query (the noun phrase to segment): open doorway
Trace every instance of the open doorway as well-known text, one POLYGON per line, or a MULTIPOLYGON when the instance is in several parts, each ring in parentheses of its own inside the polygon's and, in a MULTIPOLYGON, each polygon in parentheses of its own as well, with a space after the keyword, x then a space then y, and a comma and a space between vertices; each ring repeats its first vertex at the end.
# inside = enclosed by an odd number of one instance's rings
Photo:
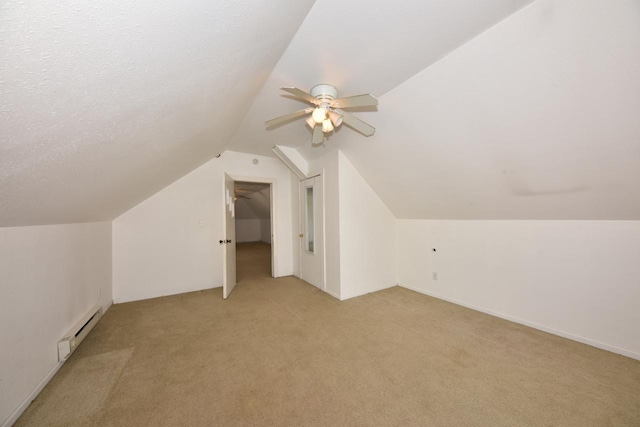
POLYGON ((236 181, 234 188, 235 207, 236 265, 237 280, 239 284, 246 280, 257 279, 261 276, 273 277, 273 214, 272 210, 273 202, 272 187, 271 183, 240 181, 236 181))

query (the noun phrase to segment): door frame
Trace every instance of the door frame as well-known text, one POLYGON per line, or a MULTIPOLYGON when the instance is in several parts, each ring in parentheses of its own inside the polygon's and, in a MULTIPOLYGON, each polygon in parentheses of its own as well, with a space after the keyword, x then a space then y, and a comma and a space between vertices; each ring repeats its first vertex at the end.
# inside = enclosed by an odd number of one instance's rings
POLYGON ((271 233, 271 277, 279 277, 278 262, 277 214, 276 204, 277 186, 277 179, 269 177, 262 177, 238 175, 226 172, 235 181, 270 184, 270 211, 271 233))

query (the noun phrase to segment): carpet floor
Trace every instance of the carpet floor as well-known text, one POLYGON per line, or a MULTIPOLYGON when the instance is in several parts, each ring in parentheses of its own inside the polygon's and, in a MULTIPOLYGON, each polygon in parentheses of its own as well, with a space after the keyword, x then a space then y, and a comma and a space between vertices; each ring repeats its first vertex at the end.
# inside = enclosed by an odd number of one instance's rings
POLYGON ((640 426, 640 362, 397 287, 341 302, 294 277, 270 278, 270 246, 258 243, 237 245, 238 283, 229 300, 222 300, 221 288, 114 305, 73 355, 19 419, 15 426, 147 426, 187 425, 192 426, 640 426))

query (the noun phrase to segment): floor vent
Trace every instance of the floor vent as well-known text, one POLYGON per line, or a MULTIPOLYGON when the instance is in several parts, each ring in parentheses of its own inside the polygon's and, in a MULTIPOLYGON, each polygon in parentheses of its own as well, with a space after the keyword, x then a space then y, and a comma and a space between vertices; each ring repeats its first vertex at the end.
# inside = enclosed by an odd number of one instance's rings
POLYGON ((65 361, 74 351, 98 322, 102 314, 102 308, 99 306, 95 306, 58 342, 58 357, 59 361, 65 361))

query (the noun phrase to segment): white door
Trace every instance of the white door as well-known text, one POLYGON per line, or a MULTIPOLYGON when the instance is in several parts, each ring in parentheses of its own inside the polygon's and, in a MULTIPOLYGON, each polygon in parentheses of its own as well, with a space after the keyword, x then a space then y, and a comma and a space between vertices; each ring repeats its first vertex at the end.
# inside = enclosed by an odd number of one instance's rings
POLYGON ((235 205, 234 182, 231 177, 225 174, 225 182, 223 194, 224 202, 223 204, 225 212, 223 216, 224 220, 224 228, 225 236, 220 242, 223 246, 223 298, 227 299, 229 295, 235 286, 236 282, 236 252, 235 229, 235 205))
POLYGON ((302 229, 300 234, 301 240, 301 278, 311 284, 325 291, 324 274, 324 194, 323 175, 321 175, 301 181, 301 207, 300 209, 302 229))

